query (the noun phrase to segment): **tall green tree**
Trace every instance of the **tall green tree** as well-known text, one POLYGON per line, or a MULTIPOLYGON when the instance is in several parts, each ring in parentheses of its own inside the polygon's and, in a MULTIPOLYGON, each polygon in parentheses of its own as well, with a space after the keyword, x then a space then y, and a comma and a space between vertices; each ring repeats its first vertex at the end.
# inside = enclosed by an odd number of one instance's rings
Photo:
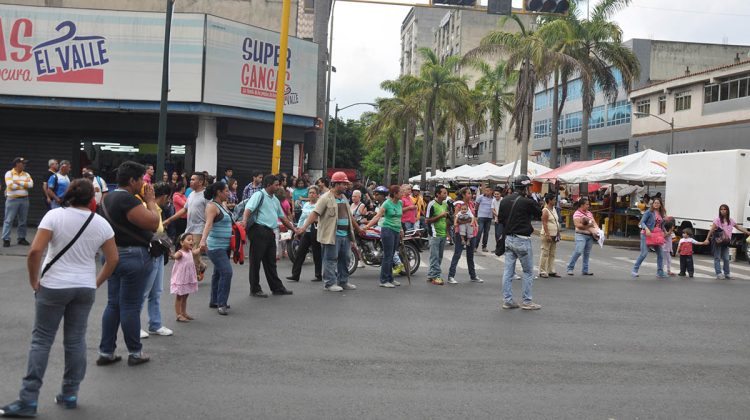
POLYGON ((505 61, 499 61, 493 66, 484 61, 478 60, 472 60, 472 66, 481 74, 474 87, 477 92, 477 107, 480 111, 482 117, 488 114, 492 132, 492 164, 497 162, 497 153, 498 131, 502 128, 505 115, 513 112, 514 95, 513 90, 517 77, 517 72, 506 72, 506 65, 505 61))
POLYGON ((411 144, 413 143, 417 124, 422 124, 422 105, 414 93, 416 79, 412 76, 406 75, 394 80, 388 80, 381 83, 381 88, 393 94, 392 98, 379 100, 379 111, 382 115, 382 120, 387 121, 389 126, 399 131, 401 140, 399 144, 399 170, 397 183, 401 184, 407 181, 410 175, 409 165, 411 144))
MULTIPOLYGON (((361 121, 349 119, 345 121, 340 118, 336 120, 330 117, 328 127, 329 127, 331 138, 333 138, 334 124, 338 126, 336 132, 336 157, 335 162, 338 167, 358 168, 363 154, 363 142, 365 135, 365 128, 361 121)), ((333 155, 334 151, 331 146, 328 155, 329 162, 333 162, 333 155)))

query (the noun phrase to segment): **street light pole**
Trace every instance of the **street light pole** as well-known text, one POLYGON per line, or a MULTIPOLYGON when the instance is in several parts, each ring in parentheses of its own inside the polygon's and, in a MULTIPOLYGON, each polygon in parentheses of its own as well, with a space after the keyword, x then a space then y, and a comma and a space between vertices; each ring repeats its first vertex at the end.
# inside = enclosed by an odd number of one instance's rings
POLYGON ((156 174, 162 174, 165 169, 166 139, 167 129, 168 104, 169 82, 169 58, 172 16, 175 0, 167 0, 166 10, 165 33, 163 52, 163 57, 162 80, 159 117, 157 147, 156 174))
POLYGON ((674 117, 671 118, 671 121, 668 121, 656 115, 650 113, 638 112, 634 112, 634 115, 643 117, 648 116, 654 117, 660 120, 670 126, 670 147, 669 154, 674 154, 674 117))
MULTIPOLYGON (((334 19, 335 0, 332 0, 330 12, 330 26, 327 65, 326 94, 325 112, 324 133, 324 138, 323 147, 324 151, 323 168, 323 176, 327 176, 328 162, 328 151, 329 129, 328 125, 329 121, 330 92, 331 88, 332 67, 332 47, 333 41, 334 19)), ((334 163, 335 161, 335 149, 334 151, 334 163)))
POLYGON ((341 108, 336 103, 334 122, 333 148, 332 167, 335 168, 336 166, 336 146, 337 138, 338 116, 338 111, 346 109, 358 105, 369 105, 377 108, 377 104, 373 103, 363 102, 357 103, 351 104, 341 108))

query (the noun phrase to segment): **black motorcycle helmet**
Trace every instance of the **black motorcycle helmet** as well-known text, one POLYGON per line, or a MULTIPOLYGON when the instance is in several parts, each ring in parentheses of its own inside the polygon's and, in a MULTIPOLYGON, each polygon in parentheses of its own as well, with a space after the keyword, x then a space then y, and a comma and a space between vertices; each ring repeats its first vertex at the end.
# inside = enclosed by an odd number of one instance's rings
POLYGON ((513 187, 514 191, 521 191, 526 188, 532 185, 532 181, 531 180, 528 176, 524 175, 519 175, 514 178, 513 183, 513 187))

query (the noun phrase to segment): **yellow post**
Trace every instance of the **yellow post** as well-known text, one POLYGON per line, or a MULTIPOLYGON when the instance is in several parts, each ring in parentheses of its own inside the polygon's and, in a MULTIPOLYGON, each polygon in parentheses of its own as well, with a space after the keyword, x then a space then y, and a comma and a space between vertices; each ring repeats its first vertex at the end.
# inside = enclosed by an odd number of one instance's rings
POLYGON ((279 173, 280 169, 281 148, 282 138, 283 112, 285 97, 285 85, 287 68, 288 48, 289 21, 291 5, 291 0, 283 0, 282 10, 279 59, 279 66, 277 74, 277 86, 275 116, 273 140, 272 169, 273 174, 279 173))

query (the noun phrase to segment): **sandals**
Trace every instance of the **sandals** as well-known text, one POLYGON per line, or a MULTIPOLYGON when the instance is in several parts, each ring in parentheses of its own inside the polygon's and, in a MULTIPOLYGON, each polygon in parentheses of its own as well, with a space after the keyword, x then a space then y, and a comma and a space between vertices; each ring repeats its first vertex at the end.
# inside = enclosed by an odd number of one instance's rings
POLYGON ((548 276, 552 278, 560 278, 561 276, 559 274, 555 273, 549 273, 548 276))
POLYGON ((177 316, 176 321, 179 322, 190 322, 190 319, 189 319, 181 314, 177 316))
POLYGON ((191 321, 195 319, 196 318, 194 318, 188 314, 183 314, 183 317, 186 318, 186 319, 191 321))

